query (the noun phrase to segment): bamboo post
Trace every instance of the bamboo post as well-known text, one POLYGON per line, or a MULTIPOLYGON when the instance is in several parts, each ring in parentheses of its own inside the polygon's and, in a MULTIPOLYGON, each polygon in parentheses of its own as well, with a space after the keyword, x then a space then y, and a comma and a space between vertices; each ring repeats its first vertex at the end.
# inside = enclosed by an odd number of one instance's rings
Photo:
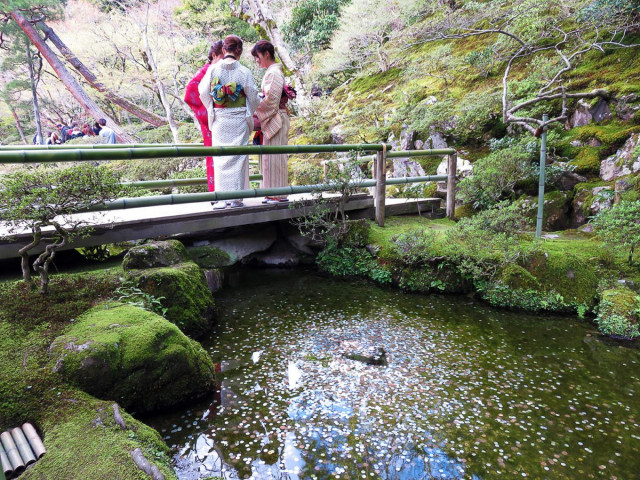
MULTIPOLYGON (((547 138, 546 131, 546 126, 544 127, 541 139, 540 160, 539 185, 538 198, 538 207, 536 225, 536 239, 541 238, 542 226, 543 221, 544 201, 545 179, 546 157, 546 142, 547 138)), ((548 114, 543 114, 543 123, 546 123, 548 119, 548 114)))
POLYGON ((450 219, 454 219, 455 215, 455 204, 456 182, 457 156, 455 152, 448 156, 447 184, 446 203, 446 216, 450 219))
POLYGON ((386 184, 386 144, 382 143, 383 147, 382 151, 376 153, 375 170, 375 178, 376 182, 375 191, 375 216, 376 222, 380 227, 384 227, 385 217, 385 198, 386 194, 385 190, 386 184))

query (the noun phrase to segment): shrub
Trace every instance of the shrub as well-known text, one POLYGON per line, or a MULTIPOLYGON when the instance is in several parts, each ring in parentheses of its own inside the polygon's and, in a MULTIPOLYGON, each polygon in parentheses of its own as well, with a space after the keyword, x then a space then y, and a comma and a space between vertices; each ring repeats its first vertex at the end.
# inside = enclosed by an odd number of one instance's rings
POLYGON ((418 266, 426 264, 433 256, 433 249, 436 239, 437 234, 430 229, 422 228, 424 229, 417 229, 392 237, 392 244, 391 248, 393 253, 400 257, 403 263, 412 266, 418 266))
POLYGON ((522 147, 518 146, 495 151, 474 163, 473 175, 462 180, 459 184, 459 198, 466 203, 472 203, 476 209, 485 209, 494 206, 503 199, 515 196, 514 187, 519 180, 531 176, 530 160, 532 155, 522 147))
POLYGON ((624 250, 628 253, 628 262, 630 266, 633 262, 634 249, 640 245, 640 201, 623 201, 608 210, 604 210, 597 215, 592 222, 596 230, 598 237, 606 244, 614 248, 624 250))
POLYGON ((626 338, 634 338, 640 336, 640 332, 638 322, 640 318, 640 296, 626 287, 606 290, 602 293, 601 301, 598 307, 598 314, 596 318, 597 323, 601 332, 607 335, 619 336, 626 338))

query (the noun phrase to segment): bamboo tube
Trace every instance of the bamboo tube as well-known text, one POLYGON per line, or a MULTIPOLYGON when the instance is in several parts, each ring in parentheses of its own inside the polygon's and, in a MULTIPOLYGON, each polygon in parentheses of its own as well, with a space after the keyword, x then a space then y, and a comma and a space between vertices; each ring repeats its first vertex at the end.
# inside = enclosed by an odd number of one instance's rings
POLYGON ((2 444, 11 465, 13 469, 14 475, 18 475, 24 471, 25 467, 24 463, 9 431, 6 431, 0 435, 0 441, 2 444))
POLYGON ((46 452, 44 445, 34 427, 30 423, 26 423, 22 425, 22 429, 37 459, 40 459, 46 452))
POLYGON ((36 462, 36 458, 22 430, 18 427, 11 430, 11 434, 20 454, 22 459, 26 466, 36 462))
POLYGON ((0 445, 0 467, 1 465, 0 472, 0 480, 5 478, 5 474, 7 479, 12 477, 13 469, 5 452, 1 444, 0 445))

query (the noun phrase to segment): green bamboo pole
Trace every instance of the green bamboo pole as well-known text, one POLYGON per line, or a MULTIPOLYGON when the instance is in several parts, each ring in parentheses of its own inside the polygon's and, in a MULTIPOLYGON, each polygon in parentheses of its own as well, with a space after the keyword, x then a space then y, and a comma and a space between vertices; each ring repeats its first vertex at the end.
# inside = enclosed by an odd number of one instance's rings
POLYGON ((192 157, 237 155, 268 154, 316 153, 329 152, 370 151, 382 151, 382 144, 346 144, 344 145, 299 145, 277 146, 226 146, 204 147, 199 146, 139 148, 83 149, 51 150, 39 150, 31 151, 25 150, 0 152, 0 164, 19 163, 25 164, 34 163, 48 163, 117 160, 135 160, 139 159, 192 157))
POLYGON ((0 152, 4 151, 27 150, 58 150, 81 149, 104 149, 137 148, 171 147, 178 146, 203 146, 203 143, 180 143, 176 144, 72 144, 50 145, 12 145, 0 146, 0 152))
MULTIPOLYGON (((537 217, 536 222, 536 233, 535 235, 536 239, 541 238, 542 226, 543 221, 545 181, 546 157, 546 146, 547 136, 546 132, 547 128, 544 126, 541 140, 540 159, 539 184, 537 217)), ((545 124, 548 120, 548 114, 544 114, 542 119, 545 124)))
MULTIPOLYGON (((252 189, 220 192, 208 192, 188 194, 179 194, 119 199, 92 207, 89 211, 106 211, 145 207, 216 201, 267 196, 277 196, 324 191, 335 189, 337 184, 326 183, 324 184, 278 187, 279 188, 252 189)), ((386 181, 387 185, 427 182, 430 181, 442 181, 447 179, 447 175, 432 175, 430 176, 391 178, 386 181)), ((350 186, 364 188, 376 186, 376 180, 364 180, 350 183, 350 186)))
MULTIPOLYGON (((199 177, 201 178, 179 179, 158 180, 146 181, 126 182, 122 182, 121 185, 128 186, 135 188, 167 188, 184 186, 207 185, 207 177, 199 177)), ((249 175, 249 181, 256 181, 263 180, 263 175, 249 175)))

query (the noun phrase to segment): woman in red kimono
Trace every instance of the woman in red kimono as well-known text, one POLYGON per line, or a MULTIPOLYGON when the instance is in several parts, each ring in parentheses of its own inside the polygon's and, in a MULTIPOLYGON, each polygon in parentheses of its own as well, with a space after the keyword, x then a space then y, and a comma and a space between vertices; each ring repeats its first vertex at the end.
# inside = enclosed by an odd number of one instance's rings
MULTIPOLYGON (((204 146, 212 146, 211 132, 208 125, 208 113, 200 98, 198 87, 200 82, 209 68, 210 64, 214 64, 221 60, 223 56, 222 50, 223 44, 222 40, 217 40, 211 47, 208 56, 208 62, 204 65, 187 85, 185 92, 185 101, 193 111, 200 125, 203 137, 204 146)), ((212 192, 215 190, 213 161, 212 157, 206 157, 206 166, 208 190, 212 192)))

